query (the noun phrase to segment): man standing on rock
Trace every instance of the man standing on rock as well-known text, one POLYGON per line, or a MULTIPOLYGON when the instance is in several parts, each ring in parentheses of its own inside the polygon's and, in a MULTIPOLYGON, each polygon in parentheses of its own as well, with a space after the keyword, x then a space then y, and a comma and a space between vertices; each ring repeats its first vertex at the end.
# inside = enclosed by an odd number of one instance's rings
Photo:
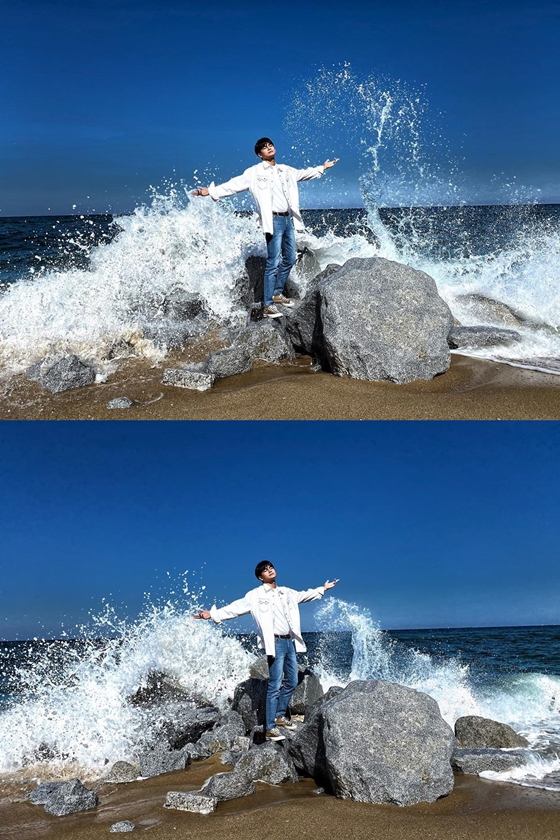
POLYGON ((244 597, 218 609, 214 605, 210 611, 201 609, 193 618, 206 620, 211 619, 217 623, 250 613, 256 622, 259 647, 264 648, 267 656, 269 668, 269 678, 266 701, 266 739, 278 741, 285 738, 279 727, 295 728, 286 717, 289 702, 298 682, 296 652, 306 651, 300 628, 299 604, 322 598, 325 592, 337 585, 338 579, 326 581, 324 585, 316 588, 300 591, 276 585, 276 571, 270 562, 262 561, 255 567, 255 575, 262 585, 248 592, 244 597))
POLYGON ((193 196, 210 196, 216 201, 223 197, 249 190, 255 202, 267 244, 267 256, 264 279, 264 315, 269 318, 277 318, 282 316, 276 304, 288 307, 293 306, 292 300, 284 296, 284 287, 290 271, 297 259, 294 224, 298 230, 304 230, 300 211, 297 182, 321 177, 326 170, 334 166, 339 159, 327 160, 323 165, 300 170, 283 164, 277 164, 275 158, 276 150, 272 141, 265 137, 256 142, 254 149, 261 162, 247 169, 241 174, 220 185, 216 185, 212 182, 208 188, 200 187, 192 192, 193 196))

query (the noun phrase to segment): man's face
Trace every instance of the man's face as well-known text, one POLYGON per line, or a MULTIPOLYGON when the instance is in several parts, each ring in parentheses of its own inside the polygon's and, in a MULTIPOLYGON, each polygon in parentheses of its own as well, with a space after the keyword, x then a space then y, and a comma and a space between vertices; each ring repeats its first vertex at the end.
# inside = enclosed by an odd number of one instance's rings
POLYGON ((265 584, 270 584, 275 581, 276 577, 276 571, 272 565, 269 565, 261 572, 260 579, 265 584))
POLYGON ((275 158, 276 151, 274 146, 272 143, 268 143, 260 150, 259 155, 263 161, 269 161, 275 158))

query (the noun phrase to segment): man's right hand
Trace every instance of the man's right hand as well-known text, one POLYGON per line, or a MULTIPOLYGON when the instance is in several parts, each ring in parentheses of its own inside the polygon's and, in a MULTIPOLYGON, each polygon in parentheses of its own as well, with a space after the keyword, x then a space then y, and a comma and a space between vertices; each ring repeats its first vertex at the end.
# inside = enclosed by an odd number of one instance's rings
POLYGON ((195 619, 202 619, 207 620, 211 618, 211 613, 208 611, 201 609, 198 613, 193 615, 194 620, 195 619))
POLYGON ((209 192, 207 188, 205 187, 199 187, 191 192, 191 195, 196 196, 208 196, 209 192))

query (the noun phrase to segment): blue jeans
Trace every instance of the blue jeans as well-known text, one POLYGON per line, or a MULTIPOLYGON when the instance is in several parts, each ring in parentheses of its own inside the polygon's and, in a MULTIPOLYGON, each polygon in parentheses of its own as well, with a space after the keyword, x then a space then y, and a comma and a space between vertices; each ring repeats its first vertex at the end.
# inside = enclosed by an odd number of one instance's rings
POLYGON ((296 262, 297 257, 295 236, 293 222, 291 216, 273 216, 274 234, 266 233, 267 255, 264 278, 264 305, 268 306, 272 304, 273 295, 282 293, 291 268, 296 262))
POLYGON ((275 638, 275 657, 268 656, 269 672, 269 678, 266 701, 266 730, 275 727, 275 719, 286 715, 289 702, 298 682, 298 671, 294 642, 290 639, 275 638))

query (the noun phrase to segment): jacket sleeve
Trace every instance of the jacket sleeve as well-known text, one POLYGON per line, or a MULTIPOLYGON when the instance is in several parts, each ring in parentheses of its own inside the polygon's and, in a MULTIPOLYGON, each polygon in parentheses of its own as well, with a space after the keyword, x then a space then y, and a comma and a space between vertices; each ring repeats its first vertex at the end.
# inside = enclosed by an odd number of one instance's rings
POLYGON ((319 166, 298 170, 294 169, 296 181, 300 181, 309 180, 322 177, 325 171, 323 164, 319 166))
POLYGON ((250 181, 248 170, 245 171, 245 172, 219 185, 215 185, 213 181, 208 188, 209 194, 214 201, 217 201, 221 198, 242 192, 249 189, 250 181))
POLYGON ((225 620, 229 620, 250 613, 250 605, 249 600, 245 597, 244 597, 218 609, 215 605, 210 609, 211 619, 218 624, 225 620))
POLYGON ((325 590, 323 585, 319 587, 306 590, 302 591, 295 591, 295 595, 298 603, 302 603, 320 599, 323 597, 325 590))

